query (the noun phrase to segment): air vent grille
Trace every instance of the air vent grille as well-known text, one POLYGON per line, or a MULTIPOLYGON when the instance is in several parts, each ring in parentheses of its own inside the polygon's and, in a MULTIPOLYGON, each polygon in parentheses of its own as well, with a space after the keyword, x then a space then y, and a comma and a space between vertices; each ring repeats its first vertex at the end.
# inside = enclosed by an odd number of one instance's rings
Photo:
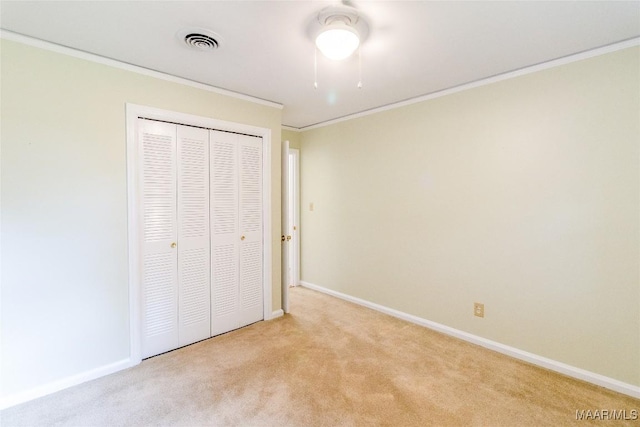
POLYGON ((193 48, 201 50, 212 50, 217 49, 219 45, 218 41, 214 38, 204 34, 195 33, 191 33, 186 35, 184 40, 187 45, 193 48))
POLYGON ((195 28, 186 28, 179 31, 176 35, 177 39, 185 44, 192 49, 200 51, 212 51, 220 48, 221 40, 219 35, 209 30, 201 28, 195 28))

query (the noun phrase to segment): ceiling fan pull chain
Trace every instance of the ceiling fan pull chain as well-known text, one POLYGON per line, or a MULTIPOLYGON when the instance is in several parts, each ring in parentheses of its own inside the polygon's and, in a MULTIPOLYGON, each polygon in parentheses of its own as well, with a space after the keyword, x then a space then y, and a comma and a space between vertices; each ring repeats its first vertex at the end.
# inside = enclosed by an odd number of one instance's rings
POLYGON ((357 86, 359 90, 360 89, 363 87, 362 80, 362 73, 361 54, 361 48, 359 45, 358 50, 358 68, 359 78, 357 86))
POLYGON ((318 88, 317 77, 317 53, 318 49, 317 46, 314 45, 314 89, 316 89, 318 88))

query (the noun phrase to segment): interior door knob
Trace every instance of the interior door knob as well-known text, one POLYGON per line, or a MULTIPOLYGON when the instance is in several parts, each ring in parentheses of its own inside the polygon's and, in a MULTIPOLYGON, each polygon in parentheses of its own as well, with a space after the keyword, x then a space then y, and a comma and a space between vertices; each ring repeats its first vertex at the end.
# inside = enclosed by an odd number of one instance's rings
POLYGON ((175 248, 177 247, 177 243, 173 242, 172 244, 171 242, 171 248, 175 248))
POLYGON ((289 241, 293 238, 292 237, 291 235, 287 235, 286 238, 287 241, 289 241))
POLYGON ((241 237, 242 242, 243 241, 245 240, 245 236, 243 234, 241 237))

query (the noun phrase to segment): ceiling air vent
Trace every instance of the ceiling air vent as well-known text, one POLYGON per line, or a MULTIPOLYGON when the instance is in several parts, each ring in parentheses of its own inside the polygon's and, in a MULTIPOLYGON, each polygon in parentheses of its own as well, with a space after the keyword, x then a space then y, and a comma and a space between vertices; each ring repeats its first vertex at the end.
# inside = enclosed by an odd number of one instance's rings
POLYGON ((220 39, 218 35, 210 31, 197 28, 192 28, 190 29, 184 29, 177 33, 177 38, 191 48, 200 51, 211 51, 220 48, 220 39))

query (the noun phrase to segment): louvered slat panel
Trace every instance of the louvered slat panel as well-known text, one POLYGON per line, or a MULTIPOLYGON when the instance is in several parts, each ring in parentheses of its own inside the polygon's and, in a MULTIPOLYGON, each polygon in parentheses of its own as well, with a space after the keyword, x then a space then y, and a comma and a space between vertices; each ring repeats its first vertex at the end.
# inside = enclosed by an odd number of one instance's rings
POLYGON ((204 129, 184 126, 177 126, 178 182, 178 260, 179 292, 179 346, 185 345, 210 337, 210 293, 209 186, 209 131, 204 129))
POLYGON ((142 186, 144 194, 144 241, 149 242, 165 240, 170 240, 174 234, 173 223, 175 219, 175 186, 173 171, 175 156, 175 139, 169 135, 157 135, 147 132, 142 132, 143 166, 142 171, 143 175, 142 186))
POLYGON ((214 310, 216 317, 223 317, 237 312, 238 306, 238 271, 237 264, 238 260, 237 245, 221 245, 216 247, 214 251, 213 267, 216 280, 216 286, 214 290, 214 310))
POLYGON ((181 269, 179 277, 182 290, 180 301, 180 308, 181 324, 187 326, 205 322, 208 327, 209 321, 209 252, 203 248, 181 251, 180 256, 181 260, 180 263, 181 269))
POLYGON ((236 145, 233 140, 233 136, 224 135, 225 139, 219 138, 212 145, 212 180, 213 186, 212 191, 212 195, 215 199, 215 207, 212 224, 214 234, 219 235, 237 232, 237 218, 238 214, 237 185, 236 145))
POLYGON ((208 138, 203 140, 183 137, 180 140, 180 159, 181 165, 179 179, 179 194, 180 202, 179 206, 180 214, 179 221, 181 238, 208 237, 208 161, 207 150, 208 138))
POLYGON ((261 170, 262 163, 261 154, 261 148, 255 146, 243 145, 240 147, 241 165, 242 171, 241 175, 242 213, 242 223, 241 227, 244 233, 257 232, 261 231, 262 215, 262 193, 261 170))
POLYGON ((173 264, 173 257, 171 253, 161 253, 159 254, 149 254, 145 256, 143 264, 143 280, 144 286, 143 291, 145 294, 144 315, 147 320, 144 336, 150 338, 164 333, 172 332, 175 328, 175 319, 177 312, 177 307, 175 304, 175 294, 172 271, 175 267, 173 264))
POLYGON ((260 242, 253 242, 242 245, 241 265, 240 270, 242 275, 240 279, 241 287, 241 304, 244 309, 248 309, 258 307, 262 308, 262 246, 260 242))

